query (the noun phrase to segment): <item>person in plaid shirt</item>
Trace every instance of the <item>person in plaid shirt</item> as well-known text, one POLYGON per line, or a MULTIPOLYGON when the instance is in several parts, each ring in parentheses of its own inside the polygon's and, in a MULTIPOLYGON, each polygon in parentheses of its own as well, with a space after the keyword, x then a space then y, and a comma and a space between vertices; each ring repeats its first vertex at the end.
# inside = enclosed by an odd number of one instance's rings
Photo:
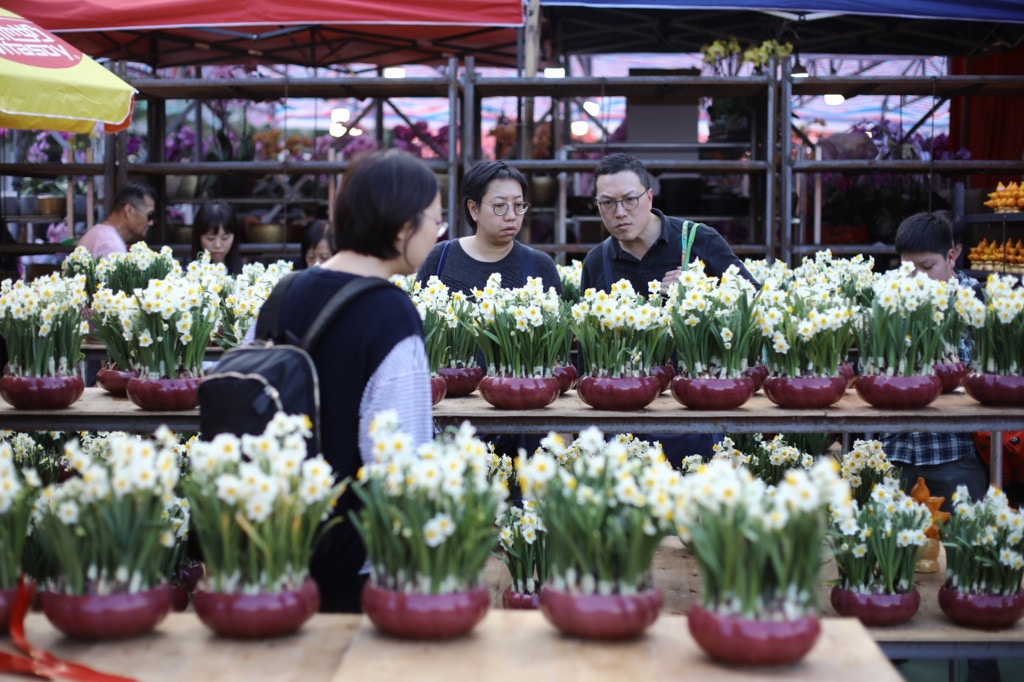
MULTIPOLYGON (((881 434, 878 439, 891 462, 901 468, 901 485, 908 494, 919 477, 923 477, 932 495, 945 497, 941 510, 951 511, 951 498, 958 485, 965 485, 973 500, 984 498, 989 482, 989 473, 976 454, 972 433, 911 432, 907 433, 881 434)), ((954 244, 952 221, 938 213, 917 213, 902 222, 895 237, 895 248, 902 261, 913 262, 917 270, 934 279, 957 279, 961 286, 970 286, 981 297, 981 286, 978 281, 955 269, 958 252, 954 244)), ((998 660, 994 659, 968 659, 968 682, 1001 682, 998 660)), ((964 334, 959 347, 960 360, 970 363, 971 358, 970 334, 964 334)))
MULTIPOLYGON (((909 432, 904 433, 880 434, 879 439, 890 461, 902 469, 901 484, 908 494, 919 476, 923 477, 933 496, 946 497, 941 508, 945 511, 951 511, 951 498, 958 485, 965 485, 973 499, 982 499, 988 487, 989 478, 987 470, 977 456, 972 433, 909 432)), ((934 279, 957 279, 961 286, 971 286, 980 296, 980 283, 955 269, 956 251, 954 247, 951 225, 934 213, 919 213, 904 220, 899 227, 895 239, 895 248, 902 261, 915 263, 916 270, 934 279)), ((960 360, 970 363, 971 358, 970 335, 965 335, 960 344, 960 360)))

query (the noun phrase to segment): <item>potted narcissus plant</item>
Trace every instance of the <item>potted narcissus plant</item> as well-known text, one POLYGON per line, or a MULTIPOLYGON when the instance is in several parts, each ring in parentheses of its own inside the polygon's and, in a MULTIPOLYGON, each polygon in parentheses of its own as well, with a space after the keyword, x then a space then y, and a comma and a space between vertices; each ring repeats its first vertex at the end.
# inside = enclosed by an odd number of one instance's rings
POLYGON ((552 286, 545 291, 541 278, 529 278, 525 286, 518 288, 502 288, 500 273, 492 273, 483 290, 475 290, 476 316, 470 326, 487 365, 486 374, 479 383, 480 395, 485 401, 501 409, 527 409, 545 407, 560 396, 560 384, 553 372, 562 356, 566 336, 569 332, 563 315, 560 296, 552 286))
POLYGON ((939 604, 945 614, 957 624, 983 628, 1004 628, 1013 626, 1024 614, 1024 590, 1021 583, 1024 578, 1024 511, 1012 508, 1004 492, 991 486, 982 500, 973 502, 965 486, 959 486, 954 494, 952 515, 940 528, 941 543, 946 552, 947 581, 939 590, 939 604))
POLYGON ((964 388, 971 397, 985 405, 1024 405, 1024 354, 1020 340, 1024 334, 1024 293, 1016 276, 991 274, 986 282, 982 302, 971 296, 962 296, 957 299, 957 311, 967 322, 971 330, 973 341, 972 373, 964 380, 964 388))
POLYGON ((571 306, 568 324, 577 339, 582 371, 577 384, 577 394, 583 402, 597 409, 630 411, 640 409, 651 403, 661 392, 661 380, 654 374, 654 368, 664 364, 669 334, 667 311, 661 304, 660 285, 652 281, 646 294, 636 292, 628 280, 623 279, 613 283, 609 292, 587 289, 579 301, 571 306))
POLYGON ((84 384, 80 371, 82 337, 87 325, 83 318, 83 309, 86 303, 85 277, 81 275, 66 279, 55 273, 29 282, 6 280, 0 286, 0 331, 6 342, 8 363, 0 380, 0 396, 17 409, 59 409, 67 407, 80 398, 84 390, 84 384))
POLYGON ((831 458, 817 461, 810 470, 791 468, 776 486, 755 477, 747 468, 725 458, 714 460, 684 476, 672 519, 684 546, 696 560, 702 580, 701 604, 693 606, 687 614, 689 629, 697 644, 714 658, 739 665, 771 665, 796 662, 810 651, 820 632, 816 594, 829 508, 848 504, 849 491, 831 458))
POLYGON ((955 315, 954 303, 959 285, 952 281, 935 280, 922 273, 915 273, 913 263, 904 262, 901 267, 879 276, 873 284, 871 302, 863 308, 856 330, 857 344, 861 365, 861 373, 855 385, 858 396, 873 406, 892 409, 925 407, 941 394, 942 384, 933 367, 943 361, 947 345, 943 335, 943 321, 947 315, 955 315))
POLYGON ((41 493, 31 529, 50 562, 51 574, 43 584, 39 600, 45 615, 59 631, 79 639, 116 639, 143 634, 157 625, 169 611, 171 596, 166 580, 171 556, 188 526, 174 523, 175 490, 180 476, 180 465, 173 436, 163 428, 154 440, 114 432, 92 443, 87 451, 75 440, 65 443, 65 454, 74 476, 46 487, 41 493))
POLYGON ((535 505, 547 533, 547 550, 550 566, 547 580, 540 592, 539 607, 548 620, 566 634, 597 639, 622 639, 639 635, 657 619, 664 599, 654 584, 650 565, 661 539, 675 530, 672 519, 680 484, 680 474, 667 462, 660 446, 625 434, 608 440, 592 426, 566 447, 558 438, 549 437, 542 448, 519 466, 518 474, 525 498, 535 505))
POLYGON ((370 428, 370 436, 377 459, 361 468, 352 489, 363 506, 349 515, 367 550, 370 574, 362 595, 363 610, 378 629, 398 637, 417 639, 451 638, 467 633, 487 614, 491 596, 481 574, 498 535, 495 521, 503 514, 508 491, 504 482, 490 474, 490 453, 468 422, 439 434, 434 440, 415 449, 392 410, 376 414, 370 428))
POLYGON ((319 591, 308 570, 311 554, 329 513, 347 484, 336 482, 331 468, 321 455, 308 458, 306 440, 310 434, 310 421, 303 415, 288 415, 278 412, 260 435, 219 434, 210 441, 191 441, 188 453, 190 472, 183 486, 192 511, 192 523, 207 570, 193 595, 193 607, 205 625, 222 635, 241 638, 280 636, 298 630, 319 608, 319 591))
POLYGON ((732 266, 719 278, 706 275, 700 263, 696 261, 681 274, 678 286, 670 288, 666 305, 678 368, 671 384, 673 396, 682 404, 693 409, 733 409, 745 403, 755 391, 754 381, 748 374, 748 362, 760 337, 754 323, 752 312, 757 289, 732 266))

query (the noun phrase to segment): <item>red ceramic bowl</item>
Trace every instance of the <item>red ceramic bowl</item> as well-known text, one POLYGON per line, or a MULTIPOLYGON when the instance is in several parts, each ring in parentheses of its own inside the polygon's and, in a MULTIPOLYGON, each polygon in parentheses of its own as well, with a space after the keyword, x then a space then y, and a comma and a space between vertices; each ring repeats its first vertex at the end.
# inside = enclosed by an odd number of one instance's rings
POLYGON ((558 379, 551 377, 533 377, 529 378, 486 376, 480 382, 479 391, 482 398, 494 407, 501 409, 533 409, 545 407, 555 401, 561 393, 558 379))
POLYGON ((565 634, 572 636, 593 639, 614 640, 632 638, 640 635, 657 620, 664 602, 660 590, 653 588, 631 595, 604 595, 572 593, 554 589, 546 585, 540 591, 540 609, 547 620, 565 634))
POLYGON ((511 587, 504 589, 502 595, 502 608, 509 610, 536 610, 539 606, 539 595, 535 593, 526 593, 514 592, 511 587))
POLYGON ((194 610, 204 624, 217 633, 229 637, 243 639, 254 639, 283 636, 295 632, 318 611, 320 602, 319 591, 315 582, 308 578, 299 588, 274 593, 254 594, 229 594, 210 592, 200 587, 195 590, 192 600, 194 610))
POLYGON ((39 377, 26 377, 6 375, 0 378, 0 397, 17 409, 35 410, 50 409, 62 409, 68 407, 80 398, 84 390, 84 382, 81 376, 77 374, 69 376, 39 377))
POLYGON ((452 638, 468 633, 485 617, 490 605, 489 591, 486 585, 464 592, 436 595, 404 593, 383 588, 367 581, 362 594, 362 609, 377 628, 389 634, 402 638, 427 640, 452 638))
POLYGON ((1013 627, 1024 615, 1024 591, 1009 596, 976 594, 959 591, 943 585, 939 591, 939 605, 943 612, 955 623, 970 627, 990 629, 1013 627))
POLYGON ((904 623, 916 613, 920 605, 920 595, 916 589, 904 593, 892 594, 872 594, 855 592, 835 585, 831 591, 830 600, 837 613, 843 616, 857 618, 867 627, 884 627, 904 623))
POLYGON ((671 386, 672 394, 678 402, 691 409, 700 410, 731 410, 739 407, 748 401, 755 391, 753 379, 749 376, 733 379, 696 379, 680 376, 673 377, 671 386))
POLYGON ((200 382, 200 378, 177 378, 147 379, 135 377, 129 380, 126 389, 128 398, 141 409, 149 411, 181 411, 193 409, 198 405, 198 387, 200 382))
POLYGON ((795 620, 761 621, 717 614, 695 604, 687 613, 688 628, 695 641, 707 653, 714 658, 729 663, 741 665, 779 665, 795 663, 804 657, 816 643, 821 630, 819 619, 813 615, 795 620))
POLYGON ((150 590, 136 593, 120 593, 108 595, 69 595, 51 592, 41 592, 40 602, 44 614, 56 629, 71 637, 84 640, 112 640, 129 638, 149 632, 164 619, 171 607, 171 596, 168 586, 164 584, 150 590))
POLYGON ((885 409, 920 409, 932 403, 942 392, 942 383, 939 377, 935 375, 891 376, 867 374, 859 377, 855 385, 856 392, 861 399, 875 407, 885 409))
POLYGON ((577 395, 586 404, 596 409, 618 411, 634 411, 644 408, 656 399, 661 391, 661 381, 655 376, 629 377, 602 377, 584 376, 579 379, 577 386, 577 395))
POLYGON ((444 367, 439 368, 438 373, 446 382, 446 397, 464 397, 475 391, 484 375, 484 369, 478 365, 473 367, 462 367, 458 368, 444 367))
POLYGON ((835 377, 768 377, 761 388, 770 401, 781 407, 799 409, 818 409, 833 405, 843 397, 847 388, 847 380, 842 376, 835 377))

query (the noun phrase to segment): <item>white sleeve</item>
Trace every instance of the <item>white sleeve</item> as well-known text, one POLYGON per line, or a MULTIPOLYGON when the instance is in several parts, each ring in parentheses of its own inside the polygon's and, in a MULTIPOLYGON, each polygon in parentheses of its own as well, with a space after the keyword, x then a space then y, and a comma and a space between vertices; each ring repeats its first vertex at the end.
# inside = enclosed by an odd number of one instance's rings
POLYGON ((384 410, 396 410, 403 431, 410 434, 416 447, 433 438, 432 407, 428 365, 422 338, 418 336, 410 336, 397 344, 379 365, 366 385, 360 402, 359 423, 359 449, 362 460, 368 462, 374 460, 368 431, 370 423, 376 414, 384 410))

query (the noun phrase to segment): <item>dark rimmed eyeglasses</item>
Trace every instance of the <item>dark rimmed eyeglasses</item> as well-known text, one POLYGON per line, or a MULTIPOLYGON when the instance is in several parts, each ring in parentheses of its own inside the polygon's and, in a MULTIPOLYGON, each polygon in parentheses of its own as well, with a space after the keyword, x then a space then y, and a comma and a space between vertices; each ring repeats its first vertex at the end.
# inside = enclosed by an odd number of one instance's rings
POLYGON ((510 207, 514 207, 515 214, 520 215, 524 215, 529 209, 531 205, 527 202, 516 202, 515 204, 511 204, 503 202, 491 204, 483 204, 490 206, 495 215, 500 217, 506 215, 510 207))
POLYGON ((635 196, 628 196, 618 200, 606 199, 597 200, 596 203, 599 209, 603 213, 611 213, 615 212, 617 205, 621 203, 622 207, 627 211, 635 210, 638 206, 643 194, 635 196))

